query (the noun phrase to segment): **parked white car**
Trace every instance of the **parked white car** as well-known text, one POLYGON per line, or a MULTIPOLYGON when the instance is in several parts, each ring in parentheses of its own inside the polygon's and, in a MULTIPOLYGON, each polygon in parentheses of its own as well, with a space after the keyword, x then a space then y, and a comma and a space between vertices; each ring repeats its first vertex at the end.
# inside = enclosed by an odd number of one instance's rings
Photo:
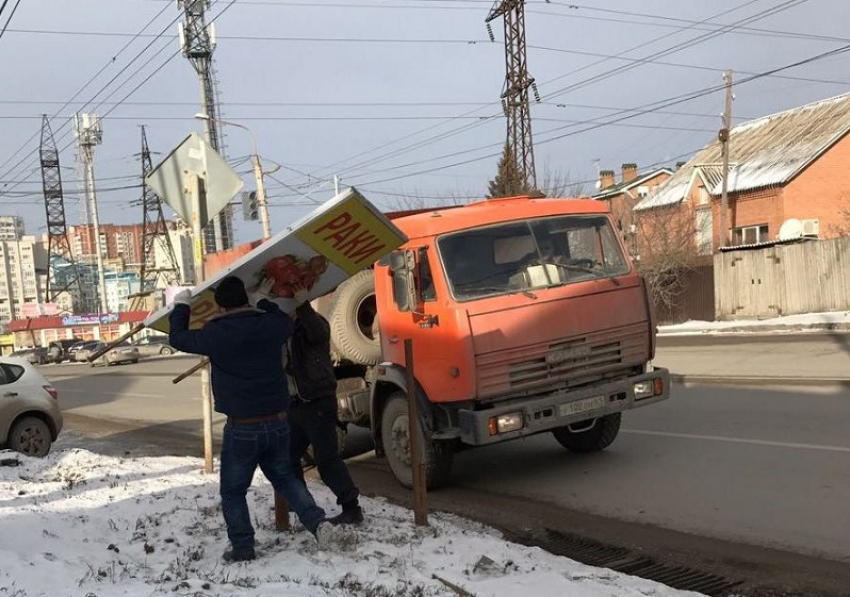
POLYGON ((0 357, 0 448, 8 448, 30 456, 43 457, 47 455, 63 427, 63 418, 58 402, 58 393, 48 380, 27 359, 14 357, 0 357))

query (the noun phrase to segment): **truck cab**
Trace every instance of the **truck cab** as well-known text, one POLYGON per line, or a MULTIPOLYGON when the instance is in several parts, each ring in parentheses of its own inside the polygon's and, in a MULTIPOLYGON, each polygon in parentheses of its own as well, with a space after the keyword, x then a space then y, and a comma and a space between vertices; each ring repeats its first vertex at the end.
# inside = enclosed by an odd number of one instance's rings
POLYGON ((454 453, 460 448, 480 446, 550 431, 561 444, 576 453, 605 449, 617 435, 622 411, 656 403, 669 397, 669 373, 649 366, 655 350, 655 325, 646 286, 628 257, 610 215, 598 201, 564 199, 534 199, 523 197, 484 201, 457 208, 424 212, 393 220, 410 241, 374 266, 374 295, 382 356, 369 377, 368 391, 354 392, 342 410, 368 414, 378 453, 386 456, 395 475, 404 486, 412 483, 407 414, 407 369, 404 340, 411 339, 420 433, 423 440, 428 487, 447 484, 454 453))

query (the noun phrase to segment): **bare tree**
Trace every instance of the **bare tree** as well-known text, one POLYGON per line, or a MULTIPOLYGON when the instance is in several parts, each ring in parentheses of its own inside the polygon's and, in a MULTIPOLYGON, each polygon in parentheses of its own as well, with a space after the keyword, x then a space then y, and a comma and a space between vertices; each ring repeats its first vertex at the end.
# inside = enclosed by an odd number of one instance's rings
POLYGON ((839 197, 840 206, 838 210, 838 222, 830 225, 828 231, 831 236, 844 237, 850 236, 850 197, 846 192, 839 197))
POLYGON ((704 263, 711 258, 698 255, 696 214, 695 210, 685 203, 636 212, 634 232, 628 231, 626 235, 627 243, 635 259, 638 269, 647 281, 656 305, 668 311, 679 305, 680 298, 685 290, 689 272, 695 267, 704 263))
POLYGON ((538 186, 540 191, 547 197, 557 198, 566 197, 579 197, 585 195, 585 183, 581 182, 573 181, 569 171, 564 173, 550 169, 548 163, 544 168, 543 174, 540 177, 538 186))
POLYGON ((388 202, 390 211, 403 211, 430 208, 437 208, 461 205, 474 201, 483 199, 483 197, 475 194, 465 193, 458 191, 454 191, 444 194, 432 195, 422 192, 414 192, 410 194, 402 195, 397 196, 388 202))

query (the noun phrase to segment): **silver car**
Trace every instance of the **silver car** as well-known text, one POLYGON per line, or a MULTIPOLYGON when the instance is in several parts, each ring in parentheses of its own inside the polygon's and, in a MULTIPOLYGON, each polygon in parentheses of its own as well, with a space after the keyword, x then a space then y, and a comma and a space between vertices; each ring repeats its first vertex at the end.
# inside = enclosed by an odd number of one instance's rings
MULTIPOLYGON (((130 363, 138 363, 140 358, 140 354, 137 348, 126 342, 124 342, 112 348, 101 357, 94 362, 97 364, 104 364, 108 366, 115 364, 130 363)), ((96 349, 92 351, 92 355, 105 348, 108 344, 102 343, 96 349)))
POLYGON ((8 448, 30 456, 43 457, 47 455, 63 427, 63 418, 58 402, 58 392, 27 359, 12 357, 0 357, 0 448, 8 448))

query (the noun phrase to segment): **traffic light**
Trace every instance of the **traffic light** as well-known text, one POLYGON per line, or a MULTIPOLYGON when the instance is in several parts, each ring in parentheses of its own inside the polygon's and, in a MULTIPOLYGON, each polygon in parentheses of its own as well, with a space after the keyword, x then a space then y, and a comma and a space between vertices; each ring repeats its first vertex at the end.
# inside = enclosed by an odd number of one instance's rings
POLYGON ((259 219, 259 212, 256 191, 251 191, 249 192, 243 192, 242 196, 243 216, 246 221, 255 221, 259 219))

